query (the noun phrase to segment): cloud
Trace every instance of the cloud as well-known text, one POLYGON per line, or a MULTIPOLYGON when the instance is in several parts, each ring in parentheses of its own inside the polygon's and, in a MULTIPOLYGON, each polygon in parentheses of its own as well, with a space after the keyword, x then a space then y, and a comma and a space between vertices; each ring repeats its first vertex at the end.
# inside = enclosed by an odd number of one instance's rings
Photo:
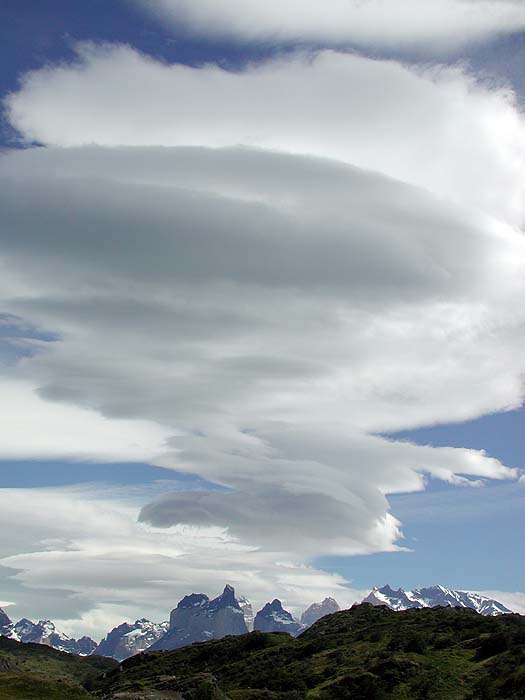
MULTIPOLYGON (((38 327, 52 329, 61 339, 9 371, 15 387, 39 387, 35 405, 59 411, 64 435, 75 434, 75 411, 100 412, 111 428, 143 420, 158 424, 166 448, 149 460, 167 468, 196 473, 237 493, 174 495, 143 509, 142 520, 158 525, 186 524, 224 528, 242 545, 274 550, 282 532, 288 532, 287 556, 314 557, 319 551, 346 554, 393 549, 400 535, 399 525, 389 512, 387 494, 423 489, 425 473, 455 483, 479 483, 479 478, 512 478, 517 474, 479 451, 425 448, 386 440, 369 433, 473 416, 521 402, 522 357, 516 339, 521 333, 520 318, 507 302, 522 290, 523 239, 506 225, 449 204, 444 210, 430 194, 371 172, 310 157, 268 153, 247 149, 31 149, 4 157, 0 164, 3 222, 0 238, 4 259, 16 277, 16 295, 3 299, 7 309, 38 327), (273 526, 260 530, 270 509, 274 511, 273 526)), ((78 448, 98 443, 95 429, 78 448)), ((48 448, 34 441, 35 454, 48 448)))
POLYGON ((0 548, 5 552, 12 544, 9 534, 13 520, 17 522, 17 538, 26 540, 25 551, 21 542, 16 545, 21 552, 0 559, 1 570, 5 572, 1 587, 16 596, 17 604, 11 611, 12 616, 48 617, 58 618, 68 633, 79 634, 91 633, 98 639, 114 624, 144 616, 157 620, 167 619, 169 612, 182 596, 193 590, 217 594, 225 581, 235 584, 239 593, 248 593, 256 606, 264 604, 270 595, 279 592, 288 604, 298 610, 329 593, 335 595, 345 605, 351 604, 359 596, 345 586, 343 578, 292 562, 276 562, 272 555, 236 544, 218 528, 196 529, 191 527, 156 529, 136 521, 136 496, 130 498, 125 490, 109 492, 106 488, 79 487, 56 489, 0 489, 0 548))
MULTIPOLYGON (((518 226, 523 222, 523 183, 525 179, 525 147, 523 119, 514 103, 513 95, 503 90, 489 90, 457 68, 409 68, 393 61, 380 61, 329 51, 277 59, 232 73, 210 64, 199 68, 163 64, 126 46, 79 45, 77 63, 48 67, 25 75, 20 90, 7 98, 6 109, 12 124, 27 141, 59 146, 98 144, 107 146, 142 145, 223 147, 241 145, 334 159, 379 172, 430 191, 440 197, 481 210, 518 226)), ((196 172, 187 173, 195 187, 196 172)))
POLYGON ((72 405, 66 406, 46 401, 37 394, 37 386, 29 382, 12 380, 2 376, 0 380, 0 391, 2 398, 0 405, 0 420, 3 426, 1 456, 2 460, 63 458, 92 459, 103 461, 140 461, 153 459, 165 450, 164 441, 170 433, 166 428, 146 420, 107 420, 97 412, 72 405))
POLYGON ((494 599, 502 603, 511 610, 522 615, 525 615, 525 593, 521 592, 495 591, 482 591, 480 594, 494 599))
POLYGON ((256 0, 136 0, 136 4, 173 27, 178 32, 184 30, 195 35, 247 42, 251 41, 276 43, 311 42, 317 45, 331 46, 352 45, 365 48, 414 49, 430 54, 491 39, 498 36, 519 31, 525 27, 525 10, 519 0, 434 0, 430 3, 423 3, 418 0, 313 0, 304 5, 292 0, 260 2, 256 0))
POLYGON ((461 420, 521 405, 525 318, 519 300, 524 292, 525 241, 517 226, 522 220, 523 122, 508 94, 487 91, 458 71, 416 74, 399 65, 330 53, 275 62, 232 75, 211 66, 197 69, 161 65, 127 48, 83 47, 79 65, 48 68, 30 75, 9 101, 11 119, 27 140, 36 138, 48 145, 3 155, 0 162, 0 296, 4 312, 57 339, 53 343, 26 337, 27 348, 38 347, 0 374, 0 410, 11 423, 12 438, 0 446, 0 457, 81 456, 85 459, 145 460, 168 469, 195 473, 225 487, 220 493, 185 492, 132 503, 127 494, 64 490, 0 491, 0 522, 19 522, 41 504, 40 512, 2 541, 5 595, 31 609, 28 592, 39 589, 52 611, 61 599, 68 616, 96 627, 104 611, 116 617, 122 606, 158 617, 183 593, 198 588, 214 594, 218 581, 233 583, 260 602, 283 591, 294 606, 344 590, 342 581, 308 566, 317 555, 392 551, 402 546, 402 527, 389 505, 388 494, 422 491, 428 474, 454 484, 478 486, 490 479, 515 479, 518 474, 483 452, 389 441, 378 434, 428 424, 461 420), (21 421, 34 439, 24 441, 21 421))

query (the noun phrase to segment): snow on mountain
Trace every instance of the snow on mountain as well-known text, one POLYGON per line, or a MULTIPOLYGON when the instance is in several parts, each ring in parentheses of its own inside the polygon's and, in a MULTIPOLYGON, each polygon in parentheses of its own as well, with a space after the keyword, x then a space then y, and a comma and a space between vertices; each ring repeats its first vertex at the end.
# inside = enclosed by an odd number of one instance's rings
POLYGON ((309 606, 303 613, 301 617, 301 624, 306 627, 308 627, 312 625, 324 616, 340 611, 340 607, 337 602, 332 598, 326 598, 320 603, 315 603, 309 606))
POLYGON ((422 608, 439 606, 464 607, 470 608, 483 615, 494 616, 512 612, 501 603, 475 593, 452 590, 439 585, 426 588, 415 589, 406 591, 401 588, 395 590, 387 585, 381 588, 376 587, 361 601, 375 605, 385 605, 394 610, 405 610, 411 608, 422 608))
POLYGON ((246 597, 242 596, 238 596, 237 601, 243 613, 245 621, 248 631, 253 631, 254 623, 254 615, 252 606, 250 602, 246 597))
POLYGON ((305 629, 303 625, 294 618, 291 613, 283 609, 281 601, 275 598, 271 603, 267 603, 256 615, 254 623, 254 630, 265 632, 286 632, 294 636, 296 636, 305 629))
POLYGON ((221 595, 211 601, 205 594, 192 594, 183 598, 171 613, 170 618, 169 628, 165 635, 151 646, 149 650, 176 649, 197 642, 206 641, 210 639, 218 639, 228 635, 238 635, 248 632, 243 612, 235 596, 235 590, 228 584, 221 595))
POLYGON ((107 635, 94 650, 93 654, 110 657, 120 661, 146 650, 165 635, 169 628, 169 622, 155 623, 143 618, 132 624, 125 622, 112 630, 107 635))
POLYGON ((9 636, 13 627, 13 623, 1 607, 0 610, 0 635, 9 636))
POLYGON ((57 629, 53 622, 46 620, 40 620, 37 624, 26 618, 23 618, 13 625, 10 632, 7 636, 17 641, 28 643, 35 643, 49 646, 61 651, 81 655, 87 655, 91 654, 97 645, 91 638, 85 636, 77 640, 69 637, 57 629))

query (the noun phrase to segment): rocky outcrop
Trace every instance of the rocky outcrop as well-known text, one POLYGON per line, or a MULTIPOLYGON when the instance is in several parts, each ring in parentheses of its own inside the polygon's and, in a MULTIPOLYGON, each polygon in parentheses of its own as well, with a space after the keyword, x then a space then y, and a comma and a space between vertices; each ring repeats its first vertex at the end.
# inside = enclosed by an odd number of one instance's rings
POLYGON ((309 606, 303 613, 301 617, 301 623, 304 627, 308 627, 312 625, 324 616, 340 611, 340 607, 335 599, 327 597, 320 603, 315 603, 309 606))
POLYGON ((291 613, 283 609, 281 601, 275 598, 271 603, 267 603, 256 615, 254 623, 254 630, 264 632, 286 632, 294 636, 296 636, 305 629, 303 625, 294 618, 291 613))
POLYGON ((169 628, 169 622, 155 623, 143 618, 132 624, 125 622, 112 630, 108 634, 100 643, 96 648, 93 653, 97 655, 109 657, 121 661, 128 658, 149 648, 165 635, 169 628))
POLYGON ((235 596, 234 588, 227 585, 220 596, 211 600, 204 594, 192 594, 183 598, 171 613, 169 630, 163 637, 151 646, 149 650, 176 649, 197 642, 207 641, 211 639, 218 639, 228 635, 236 635, 243 634, 248 631, 243 612, 235 596))

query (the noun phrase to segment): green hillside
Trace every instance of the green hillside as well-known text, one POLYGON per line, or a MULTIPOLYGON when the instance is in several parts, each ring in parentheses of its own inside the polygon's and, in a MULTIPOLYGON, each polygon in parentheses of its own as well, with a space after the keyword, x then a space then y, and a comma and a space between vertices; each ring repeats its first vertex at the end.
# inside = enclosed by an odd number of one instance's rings
POLYGON ((55 650, 44 645, 34 644, 23 644, 0 636, 0 700, 86 700, 91 697, 83 687, 84 682, 88 684, 91 679, 115 668, 118 664, 112 660, 99 657, 80 657, 55 650))
POLYGON ((292 639, 288 635, 255 633, 211 642, 173 651, 142 654, 124 662, 122 672, 113 672, 92 687, 99 699, 113 700, 265 700, 525 700, 525 618, 514 614, 494 619, 483 617, 470 610, 441 608, 394 612, 387 609, 361 605, 321 620, 298 639, 292 639))
POLYGON ((140 654, 119 665, 109 660, 69 656, 40 645, 22 645, 0 638, 0 700, 258 700, 525 700, 525 617, 516 615, 488 618, 466 609, 437 608, 401 612, 361 605, 321 620, 296 640, 283 633, 253 633, 195 645, 178 650, 140 654))

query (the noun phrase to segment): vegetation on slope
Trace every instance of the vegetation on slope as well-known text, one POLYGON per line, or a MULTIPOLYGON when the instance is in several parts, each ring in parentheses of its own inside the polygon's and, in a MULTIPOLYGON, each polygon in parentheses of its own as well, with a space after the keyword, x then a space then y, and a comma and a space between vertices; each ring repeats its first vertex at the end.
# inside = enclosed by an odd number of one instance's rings
POLYGON ((525 618, 517 615, 488 618, 466 609, 440 608, 394 612, 386 608, 361 605, 322 619, 296 640, 283 633, 265 634, 259 633, 227 638, 173 651, 137 655, 123 663, 121 671, 113 672, 91 685, 92 692, 99 698, 128 700, 182 698, 189 700, 522 700, 525 696, 525 618))
POLYGON ((24 644, 0 636, 0 700, 86 700, 91 697, 82 685, 90 683, 92 679, 115 668, 119 665, 112 660, 100 657, 81 657, 58 651, 44 645, 36 644, 24 644))
POLYGON ((181 649, 140 654, 119 664, 106 659, 73 657, 38 645, 19 645, 8 640, 0 640, 0 700, 173 700, 525 700, 525 618, 515 614, 487 619, 468 609, 439 608, 394 612, 386 608, 361 605, 324 618, 296 639, 284 633, 253 633, 194 645, 181 649))

